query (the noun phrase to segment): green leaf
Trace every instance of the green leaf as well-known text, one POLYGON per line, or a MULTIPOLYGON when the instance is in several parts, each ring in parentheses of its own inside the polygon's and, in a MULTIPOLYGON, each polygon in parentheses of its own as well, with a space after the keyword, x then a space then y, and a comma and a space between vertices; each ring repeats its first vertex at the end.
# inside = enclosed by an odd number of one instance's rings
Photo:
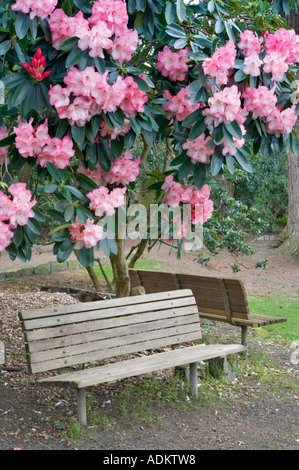
POLYGON ((224 137, 224 131, 223 126, 221 123, 219 126, 215 127, 213 133, 214 131, 214 140, 216 144, 219 144, 221 142, 224 137))
POLYGON ((181 0, 176 0, 176 10, 177 16, 180 22, 182 22, 185 20, 186 14, 186 8, 184 2, 181 0))
POLYGON ((44 190, 44 192, 48 194, 53 193, 57 190, 58 186, 54 184, 50 184, 46 186, 44 190))
POLYGON ((34 234, 38 235, 42 233, 42 229, 40 223, 36 220, 33 218, 29 218, 28 221, 27 226, 34 234))
POLYGON ((165 18, 168 25, 172 24, 174 21, 176 17, 176 11, 175 4, 169 1, 166 3, 165 14, 165 18))
POLYGON ((3 42, 0 45, 0 56, 4 55, 9 50, 10 50, 11 46, 11 41, 9 40, 7 40, 3 42))
POLYGON ((66 68, 69 68, 77 64, 82 59, 85 54, 85 51, 83 51, 77 46, 75 46, 70 53, 67 58, 66 63, 66 68))
POLYGON ((204 121, 204 119, 203 119, 201 120, 200 120, 192 127, 189 135, 189 139, 190 141, 194 140, 200 136, 206 129, 207 126, 206 125, 204 121))
POLYGON ((131 76, 136 83, 137 83, 138 87, 141 91, 148 92, 150 88, 146 82, 146 81, 136 75, 131 75, 131 76))
POLYGON ((5 138, 0 141, 0 148, 5 147, 12 144, 13 142, 14 144, 15 138, 15 134, 11 134, 11 135, 5 138))
POLYGON ((179 179, 184 179, 192 173, 194 168, 194 164, 192 162, 190 158, 184 162, 180 168, 178 174, 179 179))
POLYGON ((238 149, 236 154, 234 157, 238 163, 239 163, 242 168, 249 172, 252 172, 252 168, 250 164, 248 162, 246 157, 241 153, 241 149, 238 149))
POLYGON ((85 136, 85 127, 80 127, 75 124, 71 127, 71 130, 72 136, 74 140, 79 146, 83 144, 85 136))
POLYGON ((92 213, 87 209, 83 206, 80 206, 76 207, 76 214, 78 217, 81 223, 85 225, 87 221, 88 218, 92 218, 92 213))
POLYGON ((182 39, 186 37, 186 34, 183 28, 182 28, 177 25, 173 24, 173 25, 167 27, 166 29, 166 33, 170 36, 176 38, 180 38, 182 39))
POLYGON ((88 267, 93 265, 94 263, 94 254, 93 249, 88 249, 84 248, 77 251, 77 255, 80 262, 84 267, 88 267))
POLYGON ((16 33, 19 39, 23 39, 26 35, 28 31, 30 24, 30 19, 29 14, 25 14, 19 11, 17 17, 15 24, 16 33))
POLYGON ((77 198, 80 200, 85 200, 85 196, 76 188, 72 186, 69 185, 65 185, 64 187, 77 198))
POLYGON ((211 170, 212 176, 216 176, 220 171, 221 170, 224 158, 222 154, 220 147, 217 153, 217 151, 212 155, 211 160, 211 170))
POLYGON ((202 163, 200 163, 195 165, 193 175, 194 183, 198 190, 202 189, 203 186, 205 181, 206 173, 206 165, 202 163))
POLYGON ((65 240, 60 246, 57 253, 57 261, 59 262, 63 262, 67 260, 73 251, 74 246, 71 242, 70 240, 65 240))
POLYGON ((13 106, 17 106, 21 104, 25 99, 28 95, 32 85, 30 81, 23 81, 18 87, 15 92, 13 96, 12 101, 13 106))
POLYGON ((78 41, 78 37, 71 37, 62 42, 59 47, 60 49, 61 50, 65 52, 71 51, 76 45, 77 47, 78 41))
POLYGON ((229 174, 234 174, 234 160, 233 156, 229 155, 226 155, 225 157, 226 163, 228 170, 231 173, 229 174))
POLYGON ((202 113, 201 109, 198 109, 187 116, 182 122, 182 126, 184 127, 188 127, 199 121, 202 121, 202 113))
POLYGON ((75 209, 73 205, 71 203, 66 209, 64 213, 65 221, 68 222, 72 222, 74 220, 75 216, 75 209))
POLYGON ((47 169, 50 174, 57 182, 61 182, 61 176, 60 172, 55 165, 51 162, 47 162, 47 169))
POLYGON ((229 124, 226 124, 225 127, 230 134, 234 137, 239 140, 241 140, 243 137, 242 131, 240 126, 236 120, 235 120, 229 124))
POLYGON ((23 241, 24 237, 24 232, 23 227, 19 226, 17 228, 13 230, 14 235, 13 236, 12 240, 15 245, 19 247, 23 241))
POLYGON ((85 13, 90 14, 92 13, 92 6, 88 0, 74 0, 74 4, 81 10, 85 13))

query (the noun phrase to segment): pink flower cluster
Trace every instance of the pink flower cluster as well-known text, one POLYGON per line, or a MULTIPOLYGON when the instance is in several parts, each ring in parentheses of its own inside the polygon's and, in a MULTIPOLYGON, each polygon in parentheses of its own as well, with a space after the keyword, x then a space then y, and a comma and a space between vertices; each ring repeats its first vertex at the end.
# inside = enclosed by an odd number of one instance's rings
POLYGON ((134 159, 130 151, 126 151, 122 156, 118 158, 112 163, 111 168, 109 172, 105 172, 101 167, 98 162, 94 170, 85 169, 82 164, 80 164, 77 171, 84 174, 94 181, 100 186, 101 181, 105 184, 121 184, 124 186, 128 185, 131 182, 135 181, 139 173, 140 158, 134 159))
POLYGON ((204 109, 202 113, 205 117, 205 121, 206 125, 212 125, 215 127, 219 126, 220 123, 229 124, 233 121, 237 119, 240 123, 242 110, 241 109, 241 102, 240 98, 241 94, 238 90, 237 86, 235 85, 230 87, 226 87, 222 90, 218 92, 214 93, 214 95, 208 99, 209 108, 204 109))
POLYGON ((61 139, 55 137, 51 138, 48 133, 48 124, 46 119, 45 123, 34 128, 32 124, 33 118, 30 119, 29 123, 22 122, 20 116, 18 119, 19 123, 18 127, 14 127, 14 131, 16 135, 15 141, 18 151, 24 158, 33 157, 37 157, 39 165, 43 167, 46 167, 47 162, 52 162, 57 168, 62 169, 70 164, 70 160, 75 154, 72 140, 67 136, 61 139))
POLYGON ((267 116, 274 110, 277 100, 275 93, 275 86, 270 90, 265 86, 260 86, 259 88, 255 88, 247 87, 242 94, 242 98, 244 99, 244 107, 248 112, 252 112, 252 118, 254 119, 261 118, 267 116))
POLYGON ((166 177, 161 189, 167 192, 164 202, 171 207, 177 207, 180 203, 189 204, 191 205, 191 221, 194 223, 203 223, 211 218, 213 211, 213 202, 210 198, 210 187, 205 184, 201 190, 199 190, 195 187, 190 186, 185 188, 178 182, 174 182, 173 175, 170 175, 166 177))
POLYGON ((295 113, 295 104, 291 107, 281 111, 277 108, 274 109, 271 114, 266 117, 266 129, 269 134, 274 134, 278 138, 282 134, 290 134, 292 131, 297 120, 297 117, 295 113))
POLYGON ((69 227, 71 241, 74 243, 74 249, 79 250, 83 248, 89 249, 93 247, 102 239, 103 235, 103 227, 94 223, 94 220, 89 218, 85 225, 81 223, 77 216, 75 223, 69 227))
POLYGON ((168 90, 164 90, 163 97, 169 101, 167 103, 163 103, 161 106, 166 112, 166 116, 170 121, 174 116, 179 121, 183 121, 189 114, 201 107, 201 104, 197 103, 198 104, 193 104, 190 99, 189 99, 191 95, 188 90, 188 86, 180 90, 176 95, 172 96, 168 90))
POLYGON ((44 20, 47 16, 51 14, 55 8, 59 0, 17 0, 11 7, 13 11, 20 11, 25 14, 30 13, 30 19, 33 20, 36 16, 44 20))
POLYGON ((202 65, 204 72, 204 74, 209 76, 210 78, 215 77, 218 85, 223 85, 228 83, 228 79, 230 70, 233 65, 234 67, 237 52, 233 41, 229 40, 226 45, 219 48, 212 56, 212 57, 205 60, 202 65))
POLYGON ((288 71, 289 65, 293 62, 298 62, 299 58, 299 37, 294 30, 286 30, 285 28, 281 28, 273 34, 264 34, 262 38, 256 37, 252 31, 246 30, 240 34, 240 41, 237 46, 242 50, 245 57, 244 63, 245 65, 243 72, 253 76, 258 76, 260 73, 260 67, 263 66, 264 72, 272 74, 272 81, 282 81, 284 74, 288 71), (262 61, 259 57, 261 50, 261 45, 265 39, 264 47, 266 54, 262 61))
POLYGON ((83 51, 89 48, 89 55, 92 57, 104 58, 104 50, 108 51, 114 60, 119 60, 121 64, 126 60, 130 60, 137 47, 138 41, 138 32, 128 28, 128 16, 126 7, 126 3, 121 0, 100 0, 93 3, 92 14, 88 20, 84 18, 82 12, 73 17, 68 17, 61 8, 54 11, 49 20, 49 25, 52 33, 53 41, 53 47, 59 49, 62 42, 68 38, 75 37, 79 37, 78 46, 83 51))
POLYGON ((5 250, 11 243, 13 236, 12 229, 16 229, 18 225, 23 226, 27 225, 28 219, 34 217, 34 213, 32 209, 36 205, 36 200, 31 200, 31 195, 30 191, 26 189, 26 183, 15 183, 10 186, 9 190, 8 190, 11 196, 8 196, 1 191, 0 192, 0 252, 5 250), (12 195, 14 199, 10 199, 12 195))
MULTIPOLYGON (((5 146, 7 147, 0 147, 0 170, 3 164, 7 164, 9 163, 8 154, 9 150, 9 146, 5 146)), ((6 126, 2 126, 1 128, 0 126, 0 140, 2 140, 9 136, 6 126)))
POLYGON ((266 129, 269 134, 273 134, 278 138, 282 134, 287 134, 291 133, 297 120, 297 117, 295 113, 295 105, 282 111, 280 109, 281 106, 276 107, 277 99, 275 92, 275 85, 270 91, 266 86, 261 86, 258 88, 253 88, 247 87, 242 94, 242 98, 244 98, 244 109, 248 112, 252 112, 252 118, 255 119, 259 118, 263 119, 266 125, 266 129))
POLYGON ((124 205, 125 203, 125 198, 126 188, 116 188, 109 192, 108 188, 104 186, 99 187, 101 188, 96 189, 86 195, 91 201, 89 205, 90 209, 95 211, 95 215, 98 217, 111 216, 115 213, 115 209, 124 205))
POLYGON ((164 77, 169 77, 171 81, 182 81, 186 80, 189 66, 187 64, 188 60, 188 55, 189 49, 187 48, 181 49, 177 52, 171 51, 168 46, 164 46, 163 51, 158 52, 158 60, 156 65, 158 69, 164 77))
POLYGON ((187 151, 187 155, 191 158, 192 163, 200 162, 206 164, 210 163, 210 156, 215 152, 215 147, 210 147, 206 145, 211 139, 210 137, 206 137, 204 133, 197 138, 191 141, 188 139, 182 146, 183 149, 187 151))
POLYGON ((101 113, 114 112, 119 106, 127 118, 134 117, 138 112, 144 112, 144 105, 148 99, 147 94, 139 89, 137 83, 129 76, 123 79, 119 76, 114 84, 110 85, 107 80, 108 76, 108 70, 103 74, 96 72, 93 67, 87 67, 84 71, 80 71, 73 66, 63 80, 67 86, 63 88, 59 85, 52 86, 49 92, 50 102, 56 109, 61 119, 68 119, 71 125, 77 124, 79 127, 83 127, 88 122, 96 115, 101 113))

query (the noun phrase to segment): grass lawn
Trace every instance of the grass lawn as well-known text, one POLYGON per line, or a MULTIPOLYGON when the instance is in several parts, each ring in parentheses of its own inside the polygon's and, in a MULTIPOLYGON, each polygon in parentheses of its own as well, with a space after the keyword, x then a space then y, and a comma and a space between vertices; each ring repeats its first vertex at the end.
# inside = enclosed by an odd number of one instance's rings
POLYGON ((248 298, 249 308, 251 313, 283 317, 287 319, 287 323, 281 323, 263 327, 269 331, 272 331, 286 339, 291 341, 299 340, 299 297, 290 299, 284 295, 278 295, 256 296, 250 295, 248 298))

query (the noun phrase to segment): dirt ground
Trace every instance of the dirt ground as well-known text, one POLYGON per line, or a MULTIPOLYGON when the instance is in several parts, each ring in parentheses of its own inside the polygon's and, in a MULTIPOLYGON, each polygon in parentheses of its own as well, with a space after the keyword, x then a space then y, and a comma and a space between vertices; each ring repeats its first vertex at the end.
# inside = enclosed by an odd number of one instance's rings
MULTIPOLYGON (((248 336, 250 354, 248 359, 241 359, 243 373, 230 383, 209 382, 208 389, 204 377, 200 382, 198 401, 185 396, 180 401, 169 398, 161 399, 159 387, 164 390, 172 386, 173 371, 165 371, 155 375, 157 385, 145 409, 142 403, 142 394, 136 396, 134 391, 144 388, 144 377, 128 379, 117 383, 94 388, 90 394, 90 405, 93 411, 100 410, 101 418, 87 426, 80 434, 76 434, 76 391, 57 388, 49 389, 36 386, 32 377, 28 375, 24 354, 24 342, 17 315, 19 310, 43 307, 47 305, 72 303, 78 301, 67 294, 39 292, 42 285, 59 285, 64 287, 93 288, 85 270, 76 270, 41 276, 30 276, 0 281, 0 339, 4 341, 6 350, 6 366, 0 372, 0 450, 32 450, 173 451, 230 450, 299 450, 298 413, 299 396, 298 383, 298 368, 291 360, 292 349, 288 343, 277 338, 263 340, 256 330, 250 329, 248 336), (260 375, 258 361, 251 358, 267 358, 269 366, 266 374, 260 375)), ((168 270, 209 275, 220 275, 243 279, 248 294, 280 293, 295 298, 299 298, 299 259, 279 255, 269 242, 255 242, 255 256, 242 259, 241 272, 232 273, 231 264, 235 261, 226 252, 212 259, 207 268, 194 261, 194 255, 183 253, 182 259, 178 261, 174 252, 170 256, 167 246, 146 254, 147 259, 158 260, 163 269, 168 270), (255 269, 256 263, 265 259, 269 261, 266 269, 255 269)), ((240 331, 229 325, 202 321, 202 327, 205 334, 217 335, 217 339, 240 341, 240 331)))

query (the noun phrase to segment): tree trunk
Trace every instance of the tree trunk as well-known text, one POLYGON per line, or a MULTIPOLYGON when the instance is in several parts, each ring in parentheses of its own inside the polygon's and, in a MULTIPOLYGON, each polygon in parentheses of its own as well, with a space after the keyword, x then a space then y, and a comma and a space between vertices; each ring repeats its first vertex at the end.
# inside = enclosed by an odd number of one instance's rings
MULTIPOLYGON (((282 245, 279 247, 278 251, 283 254, 299 256, 299 159, 290 151, 287 157, 288 163, 288 220, 287 225, 281 236, 282 245)), ((288 25, 296 31, 296 34, 299 34, 299 14, 292 12, 288 18, 288 25)), ((299 131, 299 125, 297 119, 296 130, 298 136, 299 131)), ((299 79, 298 75, 296 79, 299 79)))
POLYGON ((114 292, 117 297, 126 297, 130 295, 130 281, 127 262, 126 258, 125 247, 125 239, 120 239, 116 238, 116 241, 118 250, 117 254, 110 253, 110 260, 113 274, 113 278, 114 292))

